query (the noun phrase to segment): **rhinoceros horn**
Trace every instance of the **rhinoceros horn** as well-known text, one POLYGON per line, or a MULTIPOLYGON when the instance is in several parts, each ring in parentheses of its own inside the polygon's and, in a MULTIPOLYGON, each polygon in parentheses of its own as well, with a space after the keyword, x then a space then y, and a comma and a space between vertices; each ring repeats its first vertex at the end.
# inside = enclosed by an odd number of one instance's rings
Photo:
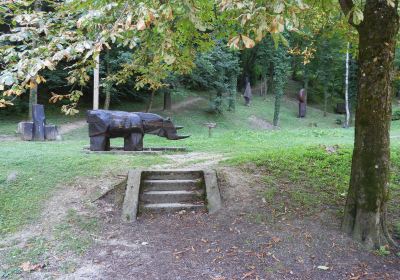
POLYGON ((190 135, 175 135, 171 137, 168 137, 168 139, 173 140, 177 140, 184 139, 190 137, 190 135))

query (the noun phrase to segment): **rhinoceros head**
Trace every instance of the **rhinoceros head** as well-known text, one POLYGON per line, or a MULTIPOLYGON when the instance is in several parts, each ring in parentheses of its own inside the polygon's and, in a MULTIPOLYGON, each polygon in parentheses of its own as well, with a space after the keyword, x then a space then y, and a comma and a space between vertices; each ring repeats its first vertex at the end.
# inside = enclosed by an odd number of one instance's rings
POLYGON ((158 133, 158 136, 165 137, 170 140, 177 140, 184 139, 189 137, 189 135, 178 135, 177 130, 184 128, 181 126, 174 126, 174 125, 170 119, 169 118, 163 120, 163 124, 158 133))
POLYGON ((144 131, 146 134, 150 134, 157 135, 161 137, 165 137, 170 140, 176 140, 183 139, 189 137, 188 135, 178 135, 177 130, 184 128, 180 126, 175 126, 172 121, 168 118, 164 118, 158 115, 150 113, 138 113, 142 119, 144 131))

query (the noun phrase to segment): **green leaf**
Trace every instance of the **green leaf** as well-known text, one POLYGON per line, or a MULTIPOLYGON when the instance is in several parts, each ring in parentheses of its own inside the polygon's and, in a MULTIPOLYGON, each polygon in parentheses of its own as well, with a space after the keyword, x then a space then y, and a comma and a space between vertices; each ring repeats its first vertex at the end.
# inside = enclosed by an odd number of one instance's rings
POLYGON ((353 14, 353 20, 354 24, 358 25, 363 21, 364 17, 363 12, 357 7, 355 7, 353 14))

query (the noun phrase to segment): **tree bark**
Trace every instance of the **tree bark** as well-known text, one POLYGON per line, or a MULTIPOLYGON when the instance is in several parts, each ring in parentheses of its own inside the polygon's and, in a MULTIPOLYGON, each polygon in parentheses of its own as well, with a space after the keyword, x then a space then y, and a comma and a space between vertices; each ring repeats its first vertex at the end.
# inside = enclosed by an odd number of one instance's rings
POLYGON ((230 78, 229 92, 228 111, 235 111, 236 105, 237 84, 237 76, 233 74, 232 74, 230 78))
POLYGON ((325 79, 324 82, 323 88, 324 104, 324 109, 323 116, 325 117, 327 116, 327 112, 328 96, 328 90, 327 79, 325 79))
POLYGON ((277 92, 275 96, 274 113, 273 124, 276 128, 279 124, 279 118, 281 102, 281 98, 283 94, 279 92, 279 93, 277 92))
POLYGON ((167 89, 164 93, 164 101, 163 108, 164 112, 166 110, 171 110, 172 105, 171 92, 167 89))
POLYGON ((99 87, 100 65, 100 53, 95 55, 95 66, 93 76, 94 74, 93 96, 93 110, 98 110, 99 108, 99 87))
MULTIPOLYGON (((268 92, 268 91, 272 91, 273 87, 273 83, 274 83, 273 79, 274 73, 274 67, 273 62, 270 62, 268 78, 267 82, 266 91, 266 95, 270 94, 268 92)), ((272 95, 272 92, 271 93, 272 95)))
POLYGON ((309 82, 308 69, 307 65, 304 65, 303 80, 303 87, 305 90, 307 94, 308 92, 309 82))
POLYGON ((155 91, 154 89, 151 93, 150 99, 148 105, 146 109, 146 113, 150 112, 151 111, 154 98, 155 91))
MULTIPOLYGON (((38 85, 36 81, 36 77, 38 76, 34 76, 33 78, 32 76, 30 83, 29 102, 29 106, 28 119, 31 120, 33 119, 32 115, 33 105, 36 105, 37 103, 38 85)), ((41 7, 42 1, 40 0, 36 0, 34 3, 34 9, 36 12, 40 12, 41 11, 41 7)), ((36 47, 36 43, 34 43, 34 47, 36 47)))
MULTIPOLYGON (((108 85, 104 87, 105 93, 104 110, 109 110, 111 98, 111 84, 108 84, 108 85)), ((111 73, 111 69, 109 61, 110 61, 110 57, 109 50, 107 50, 106 62, 106 66, 107 78, 109 77, 111 73)))
POLYGON ((38 83, 37 85, 36 79, 36 75, 35 77, 31 78, 30 84, 29 95, 29 106, 28 119, 31 120, 33 119, 33 114, 32 116, 33 110, 33 105, 36 105, 37 103, 38 83))
POLYGON ((350 58, 349 54, 350 50, 350 44, 348 41, 346 51, 346 59, 345 85, 345 109, 346 111, 345 128, 348 128, 349 126, 350 119, 349 100, 349 68, 350 58))
POLYGON ((359 63, 358 96, 355 124, 355 141, 353 154, 350 185, 342 225, 342 229, 349 234, 356 240, 360 241, 371 249, 393 242, 387 233, 386 222, 386 203, 388 199, 388 194, 390 159, 390 140, 389 135, 391 112, 391 103, 393 71, 393 66, 395 54, 395 39, 399 26, 399 17, 397 12, 398 0, 394 8, 388 5, 386 1, 367 0, 364 9, 364 20, 357 28, 359 35, 359 63))

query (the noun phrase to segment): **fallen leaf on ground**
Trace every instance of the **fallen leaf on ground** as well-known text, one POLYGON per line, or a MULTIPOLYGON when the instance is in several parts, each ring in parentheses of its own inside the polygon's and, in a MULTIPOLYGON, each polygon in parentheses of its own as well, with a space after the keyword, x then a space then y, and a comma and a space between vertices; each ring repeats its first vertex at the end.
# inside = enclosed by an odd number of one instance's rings
POLYGON ((272 241, 275 243, 277 243, 281 241, 282 240, 278 237, 272 237, 272 241))
POLYGON ((28 272, 35 271, 39 270, 45 267, 45 264, 32 264, 28 261, 29 262, 25 262, 20 265, 20 267, 24 272, 28 272))
POLYGON ((255 272, 253 269, 252 271, 245 273, 244 273, 242 278, 240 279, 245 279, 253 275, 255 272))
POLYGON ((323 265, 319 266, 316 268, 323 270, 327 270, 330 268, 326 266, 321 266, 323 265))

